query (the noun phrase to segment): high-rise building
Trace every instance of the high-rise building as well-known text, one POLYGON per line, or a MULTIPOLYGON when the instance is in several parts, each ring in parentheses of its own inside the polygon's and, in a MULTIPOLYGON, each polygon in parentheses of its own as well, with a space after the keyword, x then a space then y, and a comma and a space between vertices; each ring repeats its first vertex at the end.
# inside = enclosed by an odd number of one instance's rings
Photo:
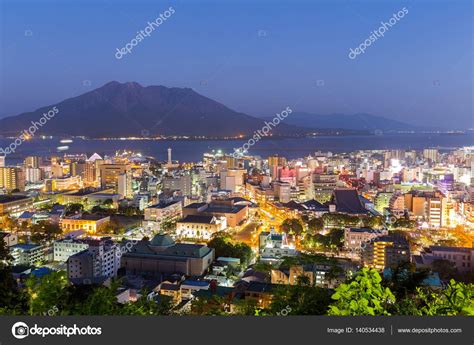
POLYGON ((126 173, 130 172, 131 167, 127 164, 100 164, 100 172, 101 188, 112 188, 117 190, 118 186, 118 180, 120 175, 126 173))
POLYGON ((41 164, 41 157, 35 156, 29 156, 25 158, 24 163, 25 168, 39 168, 41 164))
POLYGON ((268 165, 271 166, 285 166, 287 162, 287 159, 278 155, 268 156, 268 165))
POLYGON ((333 193, 337 185, 337 180, 338 176, 334 174, 314 174, 313 177, 314 194, 314 198, 321 203, 323 203, 330 200, 333 193))
POLYGON ((428 160, 434 163, 437 162, 439 153, 437 149, 424 149, 423 152, 423 157, 428 160))
POLYGON ((132 198, 133 196, 132 183, 132 176, 130 172, 126 172, 128 173, 123 173, 118 176, 118 194, 123 198, 132 198))
POLYGON ((84 184, 87 186, 96 186, 98 183, 98 170, 95 163, 87 161, 85 166, 84 177, 84 184))
POLYGON ((87 166, 86 162, 82 161, 77 162, 76 160, 76 162, 72 162, 71 165, 70 169, 71 171, 71 176, 79 176, 83 179, 84 179, 86 170, 86 166, 87 166))
POLYGON ((38 168, 27 167, 24 169, 25 175, 25 181, 28 183, 36 183, 41 181, 43 177, 43 172, 42 170, 38 168))
POLYGON ((17 167, 0 167, 0 189, 4 189, 10 191, 18 189, 18 190, 23 191, 25 187, 25 178, 24 173, 22 169, 17 167))
POLYGON ((192 189, 191 176, 186 174, 186 175, 177 176, 177 177, 168 176, 163 179, 163 188, 166 192, 170 193, 177 192, 183 196, 192 196, 192 189))

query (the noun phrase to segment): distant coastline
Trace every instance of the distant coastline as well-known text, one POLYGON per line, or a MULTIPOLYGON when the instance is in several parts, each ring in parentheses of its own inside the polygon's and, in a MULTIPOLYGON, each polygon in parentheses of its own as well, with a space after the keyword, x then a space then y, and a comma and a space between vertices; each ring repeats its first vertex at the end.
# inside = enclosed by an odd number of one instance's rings
MULTIPOLYGON (((33 139, 24 143, 15 154, 7 156, 7 164, 20 164, 25 157, 31 155, 45 156, 52 155, 77 154, 84 153, 90 155, 96 152, 100 154, 113 155, 119 150, 129 150, 141 153, 159 160, 166 160, 167 148, 173 148, 173 158, 182 162, 202 161, 203 153, 221 149, 223 153, 232 153, 234 148, 240 147, 246 141, 244 137, 232 140, 204 139, 160 139, 142 138, 134 140, 126 139, 85 139, 72 137, 72 142, 67 144, 68 150, 57 149, 64 146, 60 138, 33 139)), ((274 137, 263 140, 249 150, 250 154, 265 157, 273 154, 277 154, 291 158, 298 158, 305 157, 317 151, 330 151, 336 153, 344 152, 348 153, 360 150, 389 150, 393 149, 420 150, 433 147, 441 150, 449 150, 466 146, 474 146, 474 133, 470 132, 463 135, 446 135, 439 133, 392 134, 357 136, 322 136, 295 138, 274 137)), ((4 137, 0 142, 0 146, 9 144, 10 139, 4 137)))

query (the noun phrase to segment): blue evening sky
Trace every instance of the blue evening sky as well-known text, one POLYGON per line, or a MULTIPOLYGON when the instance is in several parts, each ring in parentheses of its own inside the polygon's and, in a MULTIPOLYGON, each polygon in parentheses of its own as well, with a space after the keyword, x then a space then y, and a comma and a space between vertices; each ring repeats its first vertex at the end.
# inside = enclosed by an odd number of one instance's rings
POLYGON ((208 1, 186 0, 157 1, 123 0, 72 0, 44 1, 0 0, 0 117, 33 110, 94 89, 112 80, 123 82, 135 81, 143 85, 160 85, 191 88, 236 110, 257 116, 274 114, 289 106, 296 110, 320 114, 365 112, 411 123, 450 127, 473 127, 473 57, 472 4, 471 0, 426 1, 274 0, 232 0, 208 1), (348 58, 349 48, 355 48, 385 21, 405 6, 409 13, 354 60, 348 58), (176 12, 151 34, 120 60, 115 59, 116 48, 122 47, 171 5, 176 12))

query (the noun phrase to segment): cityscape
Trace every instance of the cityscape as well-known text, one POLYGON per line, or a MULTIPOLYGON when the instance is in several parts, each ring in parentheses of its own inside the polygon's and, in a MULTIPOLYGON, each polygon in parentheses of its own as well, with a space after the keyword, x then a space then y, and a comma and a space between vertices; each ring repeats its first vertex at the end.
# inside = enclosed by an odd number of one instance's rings
POLYGON ((196 344, 351 344, 474 344, 474 201, 473 2, 469 0, 392 0, 388 1, 354 0, 86 0, 0 0, 0 345, 31 344, 196 344))
POLYGON ((0 162, 0 210, 2 218, 2 313, 16 315, 250 315, 473 315, 474 251, 474 146, 451 150, 368 150, 344 153, 316 152, 299 160, 277 155, 266 157, 252 156, 242 152, 226 153, 220 150, 205 153, 199 162, 182 162, 174 160, 171 146, 164 162, 125 149, 109 156, 63 153, 47 157, 27 156, 21 166, 6 166, 4 157, 0 162), (367 295, 366 284, 374 290, 367 295))

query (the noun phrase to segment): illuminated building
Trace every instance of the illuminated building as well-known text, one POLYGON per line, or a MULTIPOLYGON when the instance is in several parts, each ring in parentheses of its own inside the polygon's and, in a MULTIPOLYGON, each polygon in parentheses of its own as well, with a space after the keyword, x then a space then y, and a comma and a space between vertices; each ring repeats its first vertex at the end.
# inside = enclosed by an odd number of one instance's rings
POLYGON ((54 242, 53 247, 53 261, 60 262, 66 262, 69 257, 80 252, 89 248, 89 244, 85 241, 71 238, 65 238, 67 239, 62 239, 54 242))
POLYGON ((331 174, 314 174, 312 182, 314 189, 314 198, 321 203, 323 203, 330 200, 333 193, 337 185, 337 180, 338 176, 331 174))
POLYGON ((212 216, 189 215, 183 219, 177 222, 176 227, 176 232, 177 236, 184 238, 189 238, 203 240, 209 240, 213 234, 225 229, 227 227, 226 223, 226 219, 223 217, 219 218, 212 216))
POLYGON ((25 211, 26 211, 33 207, 33 199, 25 196, 7 195, 0 195, 0 216, 9 214, 12 215, 18 215, 25 211))
POLYGON ((30 183, 37 183, 41 181, 43 177, 43 172, 41 169, 37 168, 26 167, 25 169, 24 167, 25 178, 25 182, 30 183))
POLYGON ((274 191, 275 193, 275 197, 282 203, 287 203, 292 199, 291 196, 290 191, 291 193, 291 188, 290 184, 285 182, 275 181, 273 184, 274 191))
POLYGON ((287 163, 287 159, 284 157, 278 155, 268 156, 268 165, 271 166, 285 166, 287 163))
POLYGON ((188 174, 177 176, 178 177, 166 176, 163 180, 163 189, 166 193, 171 194, 175 192, 179 193, 182 196, 192 196, 192 189, 191 176, 188 174))
POLYGON ((112 204, 108 207, 114 208, 118 208, 118 203, 121 197, 117 194, 113 194, 113 190, 104 190, 96 191, 90 188, 86 188, 77 191, 67 192, 61 195, 60 203, 65 204, 82 204, 87 209, 91 208, 98 205, 103 205, 104 202, 108 200, 112 200, 112 204))
POLYGON ((44 246, 36 244, 17 244, 9 248, 10 252, 13 259, 13 266, 19 265, 32 266, 37 265, 40 261, 44 260, 47 253, 48 248, 44 246))
POLYGON ((45 190, 48 192, 60 191, 69 190, 75 190, 79 189, 83 187, 82 180, 80 176, 70 176, 72 177, 60 178, 46 179, 45 182, 45 190))
POLYGON ((70 166, 71 177, 72 176, 79 176, 83 179, 85 178, 85 174, 87 163, 83 161, 79 161, 81 162, 72 162, 70 166))
POLYGON ((144 216, 143 227, 148 228, 146 229, 160 230, 160 227, 163 222, 174 221, 182 217, 182 205, 180 201, 174 201, 170 202, 162 202, 158 204, 145 208, 144 212, 144 216))
POLYGON ((0 232, 0 240, 3 240, 6 246, 9 247, 16 245, 18 242, 18 235, 14 233, 4 232, 0 232))
POLYGON ((128 173, 123 173, 118 176, 118 183, 117 181, 118 186, 117 191, 118 189, 118 194, 123 198, 132 198, 133 196, 132 183, 132 176, 130 172, 126 172, 128 173))
POLYGON ((398 266, 401 262, 410 262, 410 251, 408 242, 405 237, 394 235, 387 235, 378 237, 366 243, 362 251, 362 261, 364 266, 381 271, 385 268, 388 267, 392 268, 398 266))
POLYGON ((248 206, 244 205, 238 204, 231 199, 227 200, 212 200, 211 203, 193 203, 183 208, 183 216, 194 215, 205 215, 219 217, 225 217, 228 227, 234 227, 244 221, 248 215, 248 206))
POLYGON ((126 173, 129 173, 131 168, 129 164, 100 164, 100 179, 102 188, 112 188, 116 191, 118 187, 119 176, 126 173))
POLYGON ((245 169, 228 169, 220 172, 220 188, 224 190, 228 190, 232 192, 241 192, 243 193, 246 171, 245 169))
POLYGON ((18 190, 23 191, 25 187, 25 178, 24 174, 23 169, 15 167, 0 167, 0 189, 4 189, 7 191, 18 190))
POLYGON ((99 240, 91 240, 93 239, 84 240, 88 243, 88 248, 80 252, 70 256, 67 260, 67 271, 69 280, 74 284, 92 284, 105 281, 107 278, 116 277, 120 264, 120 256, 117 255, 120 248, 109 238, 104 238, 99 240))
POLYGON ((394 193, 390 199, 389 202, 389 209, 391 213, 392 214, 399 217, 403 216, 405 212, 405 200, 404 196, 400 193, 394 193))
POLYGON ((65 218, 61 219, 60 223, 61 229, 65 232, 69 232, 77 230, 85 230, 89 234, 95 234, 99 228, 105 225, 110 222, 110 216, 92 215, 83 215, 78 218, 65 218))
POLYGON ((99 178, 98 174, 98 170, 99 171, 95 162, 86 161, 84 169, 84 184, 87 186, 97 186, 99 178))
POLYGON ((441 192, 437 191, 414 191, 404 194, 405 202, 405 208, 409 211, 411 215, 418 219, 425 219, 430 227, 441 227, 442 225, 447 223, 448 219, 442 219, 448 216, 447 200, 441 192))
POLYGON ((35 156, 29 156, 25 158, 24 162, 24 166, 27 168, 39 168, 41 163, 41 157, 35 156))
POLYGON ((368 228, 346 228, 344 231, 344 248, 355 251, 361 251, 365 243, 379 236, 387 235, 388 234, 387 230, 376 230, 368 228))
POLYGON ((322 264, 310 263, 312 264, 296 265, 291 265, 289 270, 272 269, 271 272, 271 283, 274 284, 293 285, 297 285, 299 281, 298 280, 299 277, 304 276, 308 278, 310 286, 325 287, 329 287, 329 282, 326 276, 331 271, 331 266, 322 264))
POLYGON ((269 232, 261 232, 259 236, 259 240, 260 258, 261 261, 273 262, 281 260, 285 257, 297 256, 297 252, 294 245, 289 244, 285 233, 276 233, 273 229, 269 232))
POLYGON ((429 161, 433 163, 437 162, 439 153, 437 149, 431 149, 433 148, 425 149, 423 151, 423 157, 429 161))

